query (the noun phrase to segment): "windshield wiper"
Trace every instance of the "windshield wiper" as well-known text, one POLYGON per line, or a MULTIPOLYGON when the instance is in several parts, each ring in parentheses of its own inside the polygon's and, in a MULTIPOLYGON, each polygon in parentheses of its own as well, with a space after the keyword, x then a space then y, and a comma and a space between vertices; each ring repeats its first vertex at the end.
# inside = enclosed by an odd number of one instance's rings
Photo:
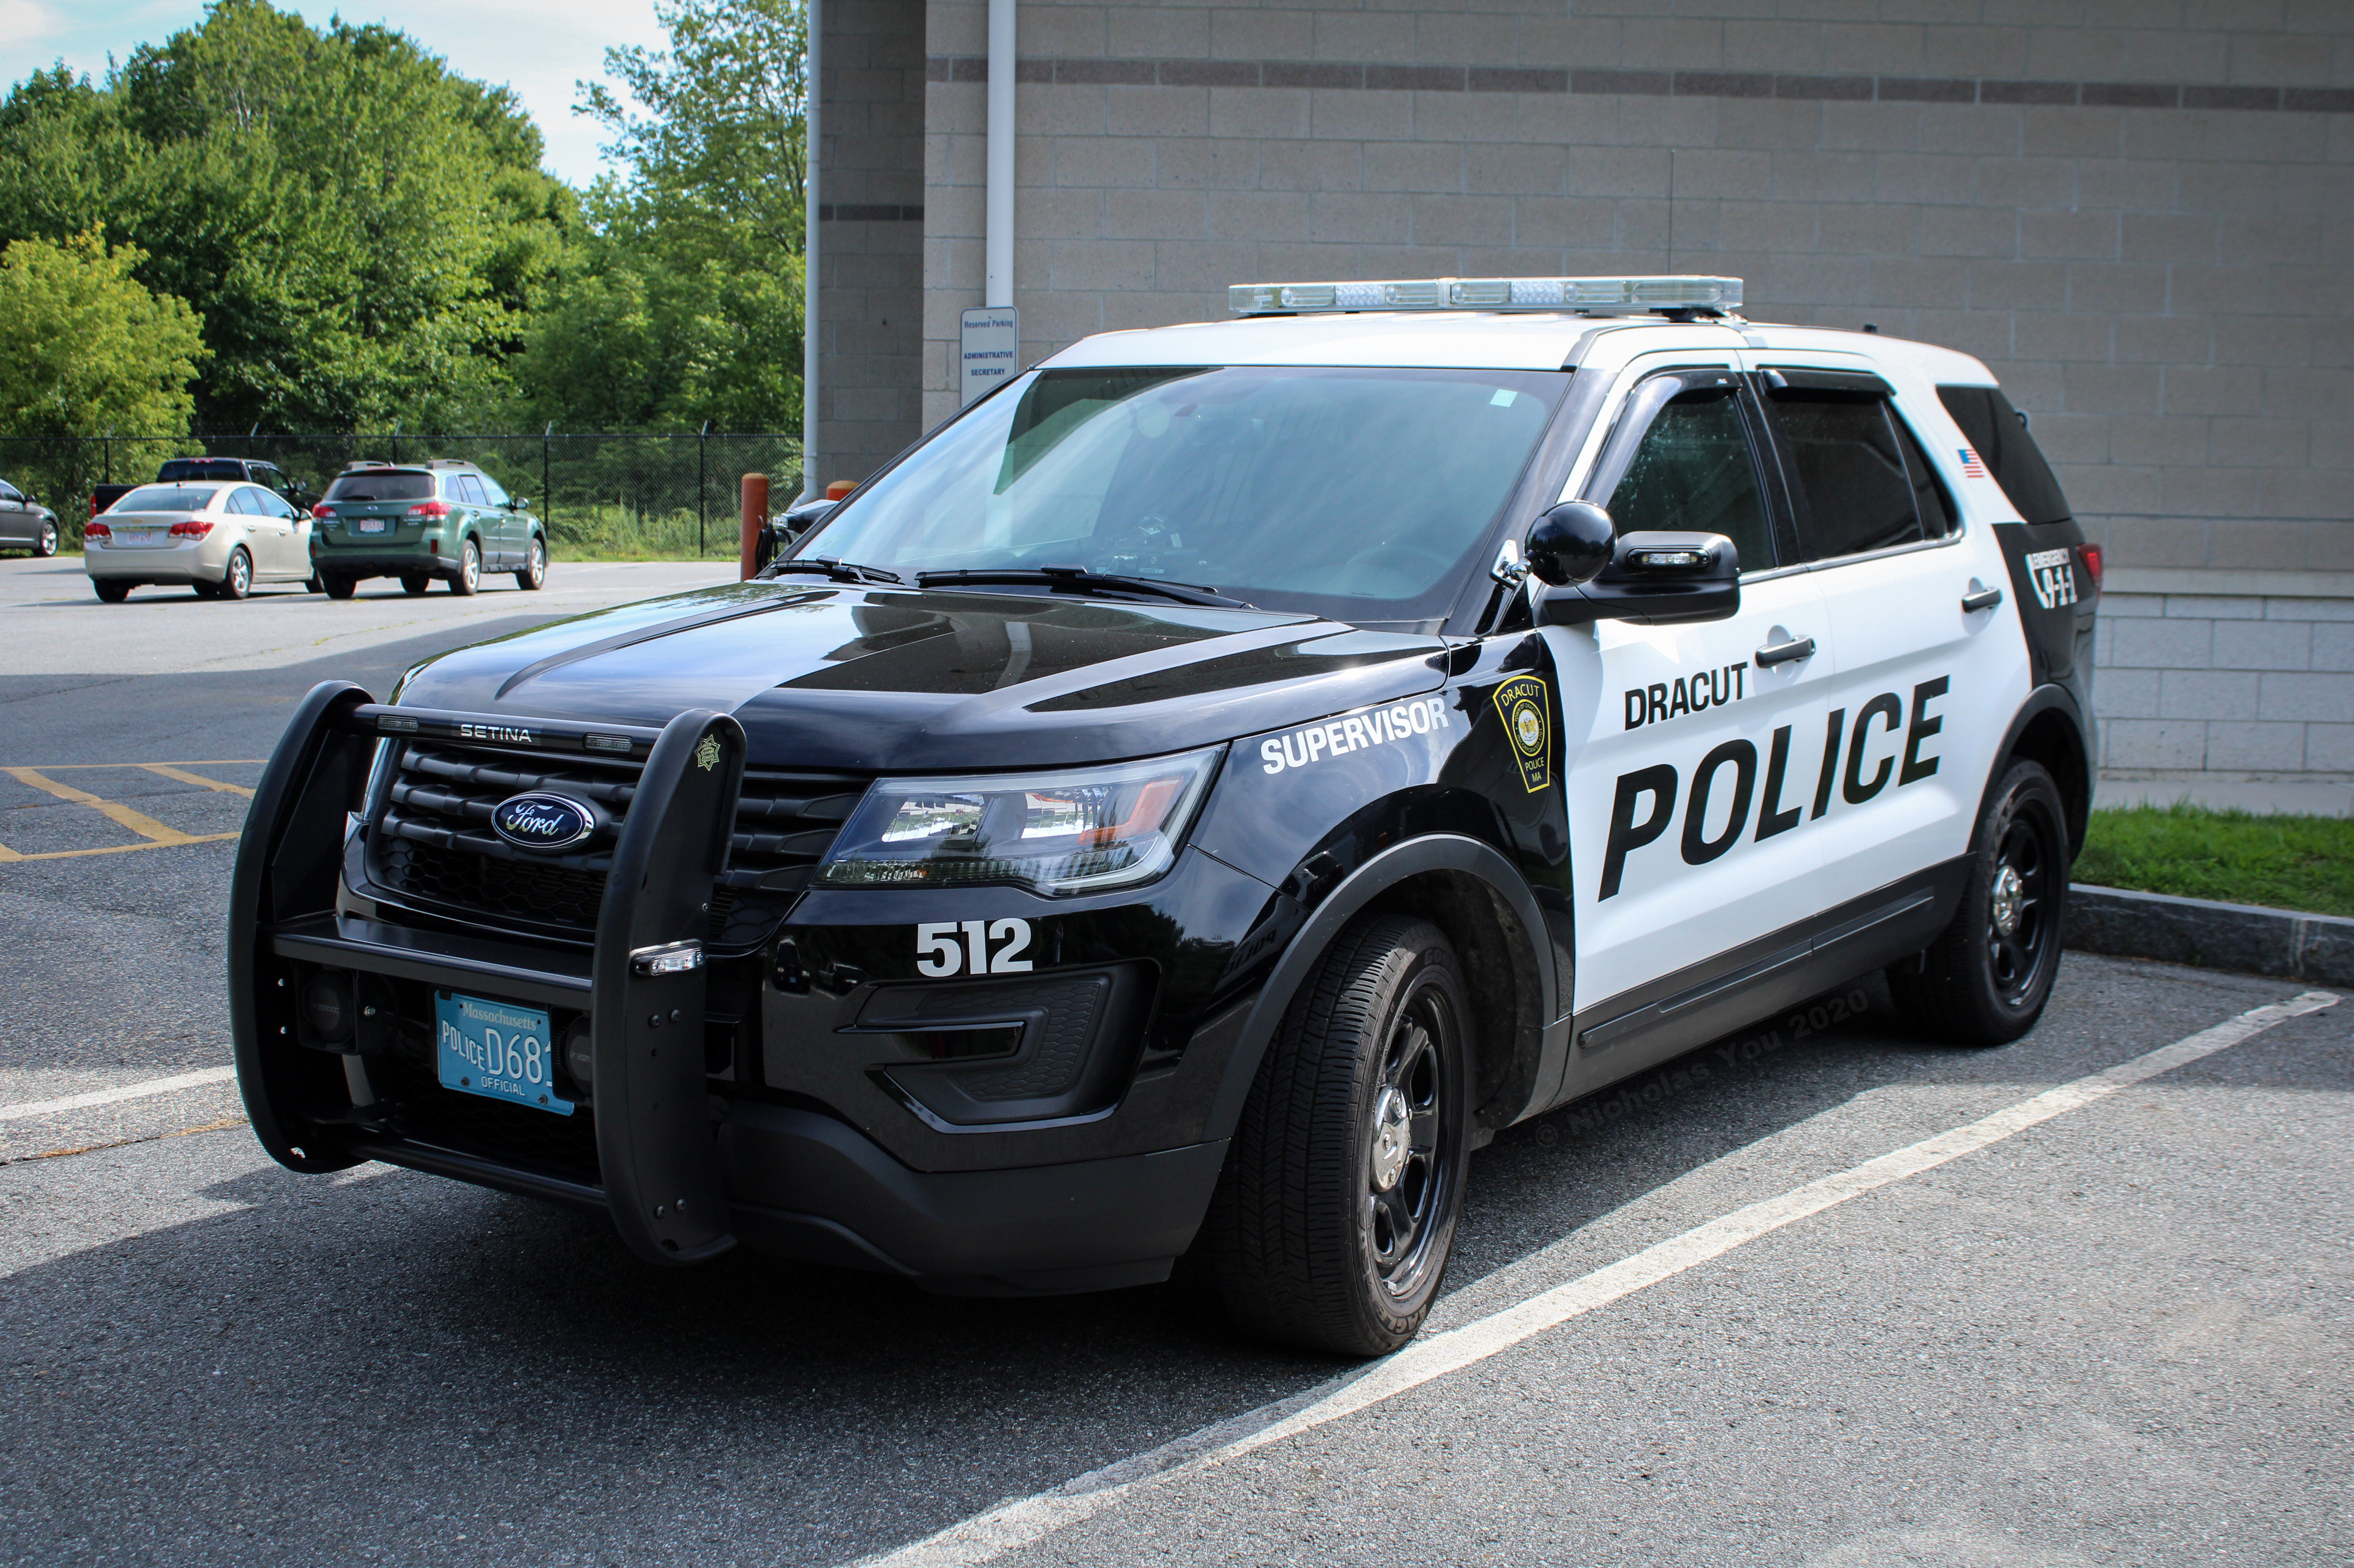
POLYGON ((1032 568, 1012 567, 918 572, 916 580, 920 588, 960 586, 1044 586, 1058 590, 1138 593, 1200 606, 1251 609, 1247 602, 1194 586, 1131 576, 1097 573, 1078 567, 1050 566, 1032 568))
POLYGON ((850 583, 878 582, 904 585, 906 578, 886 569, 846 562, 829 556, 782 559, 771 562, 759 575, 763 577, 789 573, 820 573, 836 581, 850 583))

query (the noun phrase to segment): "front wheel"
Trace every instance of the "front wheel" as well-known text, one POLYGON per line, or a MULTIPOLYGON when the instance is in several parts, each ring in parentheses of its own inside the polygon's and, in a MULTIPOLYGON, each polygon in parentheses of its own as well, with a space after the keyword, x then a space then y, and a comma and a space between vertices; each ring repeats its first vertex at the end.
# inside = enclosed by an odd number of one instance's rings
POLYGON ((248 597, 252 584, 252 567, 250 559, 243 546, 232 550, 221 581, 217 589, 217 597, 230 600, 242 600, 248 597))
POLYGON ((456 575, 450 579, 451 592, 462 597, 473 595, 479 588, 482 567, 482 557, 479 546, 472 538, 462 541, 456 575))
POLYGON ((2070 865, 2064 804, 2052 776, 2036 762, 2017 762, 2008 768, 1990 798, 1973 837, 1967 887, 1952 922, 1918 959, 1891 967, 1886 977, 1898 1010, 1924 1032, 1958 1044, 1990 1046, 2014 1041, 2033 1027, 2048 1000, 2056 974, 2064 928, 2070 865))
POLYGON ((530 541, 525 567, 514 573, 518 587, 525 590, 537 590, 543 587, 546 577, 548 559, 545 542, 535 535, 530 541))
POLYGON ((43 523, 35 543, 34 555, 39 557, 52 557, 57 554, 59 545, 59 532, 57 524, 53 520, 43 523))
POLYGON ((1461 1206, 1469 1145, 1468 989, 1448 940, 1435 926, 1403 915, 1371 915, 1345 929, 1293 1003, 1258 1069, 1204 1229, 1204 1253, 1231 1317, 1256 1332, 1318 1349, 1357 1355, 1383 1355, 1407 1342, 1424 1321, 1444 1273, 1461 1206))

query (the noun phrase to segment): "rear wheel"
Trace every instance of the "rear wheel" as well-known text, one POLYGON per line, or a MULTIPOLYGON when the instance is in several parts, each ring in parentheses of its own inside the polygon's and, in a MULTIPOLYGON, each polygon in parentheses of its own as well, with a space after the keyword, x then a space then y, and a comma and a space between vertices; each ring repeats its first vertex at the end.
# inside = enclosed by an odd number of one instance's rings
POLYGON ((514 573, 518 586, 525 590, 537 590, 543 587, 546 579, 548 562, 546 547, 541 537, 535 535, 530 540, 525 567, 514 573))
POLYGON ((1364 916, 1341 934, 1294 1002, 1262 1063, 1234 1139, 1204 1234, 1204 1251, 1230 1315, 1246 1327, 1272 1337, 1337 1352, 1378 1356, 1402 1346, 1421 1326, 1443 1276, 1460 1210, 1469 1150, 1468 991, 1447 937, 1428 923, 1400 915, 1364 916))
POLYGON ((306 592, 314 593, 323 592, 324 588, 323 581, 320 574, 315 569, 304 586, 306 592))
POLYGON ((430 585, 430 578, 421 575, 408 575, 401 577, 400 581, 404 592, 411 596, 421 596, 427 592, 430 585))
POLYGON ((33 553, 37 557, 50 557, 56 556, 59 544, 59 534, 58 526, 53 519, 43 524, 37 536, 33 553))
POLYGON ((1901 1012, 1925 1033, 1960 1044, 1989 1046, 2014 1041, 2033 1026, 2044 1008, 2056 975, 2064 925, 2070 864, 2064 804, 2052 776, 2038 763, 2019 761, 2007 769, 1978 824, 1969 862, 1968 882, 1952 923, 1915 962, 1897 964, 1887 972, 1892 995, 1901 1012))
POLYGON ((221 581, 216 591, 218 598, 240 601, 249 596, 252 580, 252 567, 249 556, 241 546, 232 550, 221 581))
POLYGON ((113 579, 98 578, 93 580, 93 588, 97 596, 101 601, 111 604, 122 603, 128 597, 132 585, 126 582, 113 579))
POLYGON ((482 557, 479 546, 475 540, 469 538, 462 542, 456 575, 450 579, 451 592, 460 596, 472 596, 479 588, 482 567, 482 557))
POLYGON ((325 576, 321 578, 325 594, 332 599, 347 600, 353 598, 355 591, 357 578, 342 576, 325 576))

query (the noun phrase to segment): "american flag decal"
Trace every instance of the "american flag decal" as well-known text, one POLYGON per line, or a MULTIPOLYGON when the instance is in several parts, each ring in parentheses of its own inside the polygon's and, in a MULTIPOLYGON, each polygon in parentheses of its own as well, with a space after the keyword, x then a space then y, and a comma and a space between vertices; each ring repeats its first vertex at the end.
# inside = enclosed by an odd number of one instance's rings
POLYGON ((1958 451, 1965 477, 1976 479, 1988 478, 1988 473, 1978 455, 1970 448, 1963 447, 1958 451))

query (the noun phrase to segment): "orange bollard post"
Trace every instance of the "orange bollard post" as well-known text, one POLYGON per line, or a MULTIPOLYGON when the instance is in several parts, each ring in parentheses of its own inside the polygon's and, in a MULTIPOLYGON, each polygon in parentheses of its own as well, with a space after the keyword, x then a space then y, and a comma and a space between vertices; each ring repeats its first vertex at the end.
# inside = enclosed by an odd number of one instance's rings
POLYGON ((741 520, 739 580, 750 580, 757 569, 758 547, 761 530, 766 526, 769 513, 769 480, 766 473, 748 473, 741 477, 741 520))

